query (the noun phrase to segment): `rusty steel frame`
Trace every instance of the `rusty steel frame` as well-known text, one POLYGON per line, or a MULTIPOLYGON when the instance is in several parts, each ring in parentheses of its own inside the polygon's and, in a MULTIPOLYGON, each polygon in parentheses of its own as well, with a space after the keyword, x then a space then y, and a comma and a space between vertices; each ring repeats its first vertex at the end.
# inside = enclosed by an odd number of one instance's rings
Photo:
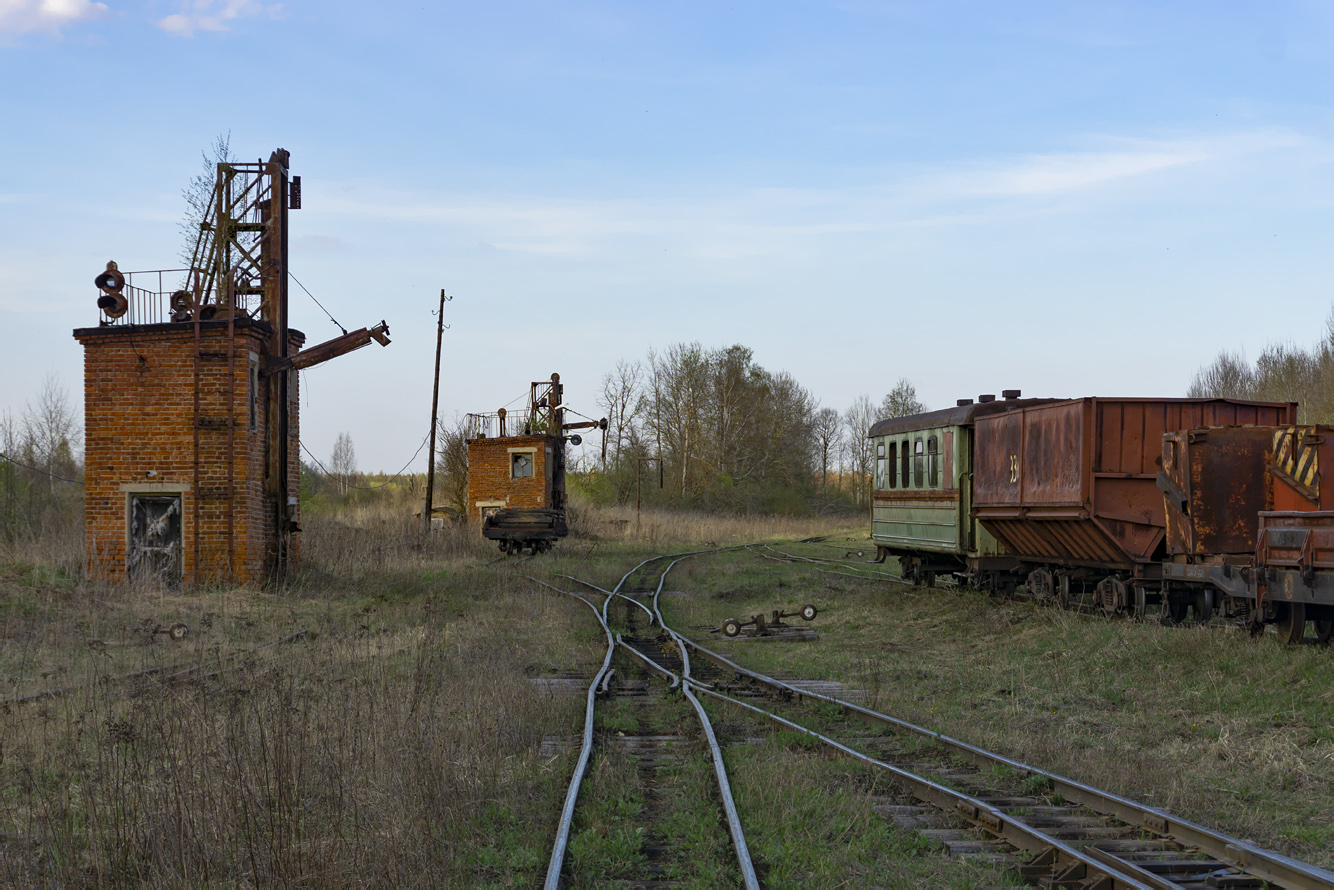
MULTIPOLYGON (((818 693, 802 690, 743 667, 687 638, 682 638, 688 646, 716 664, 797 699, 809 698, 838 706, 847 714, 931 740, 978 766, 987 767, 1003 766, 1029 776, 1041 777, 1066 799, 1095 811, 1199 849, 1220 861, 1244 870, 1260 879, 1303 890, 1334 887, 1334 873, 1290 858, 1118 795, 1103 791, 1057 774, 991 752, 945 735, 861 706, 818 693)), ((1116 869, 1126 872, 1129 864, 1112 857, 1116 869)), ((1006 824, 1012 817, 1001 814, 1006 824)), ((983 820, 978 823, 994 831, 983 820)), ((1150 883, 1149 886, 1176 886, 1150 883)))

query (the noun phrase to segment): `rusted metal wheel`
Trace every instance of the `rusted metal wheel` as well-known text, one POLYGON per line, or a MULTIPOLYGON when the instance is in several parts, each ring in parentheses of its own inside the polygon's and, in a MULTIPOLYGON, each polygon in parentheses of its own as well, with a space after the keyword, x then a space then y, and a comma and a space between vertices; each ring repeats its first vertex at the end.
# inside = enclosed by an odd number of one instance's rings
POLYGON ((1314 620, 1317 642, 1323 644, 1329 643, 1334 633, 1334 618, 1323 618, 1314 620))
POLYGON ((735 619, 728 619, 723 623, 722 628, 725 635, 729 637, 735 637, 739 635, 741 630, 741 626, 739 621, 735 619))
POLYGON ((1168 594, 1164 592, 1163 616, 1168 624, 1181 624, 1186 620, 1190 603, 1183 599, 1173 598, 1168 594))
POLYGON ((1276 617, 1275 626, 1281 641, 1287 644, 1296 644, 1301 642, 1305 635, 1306 615, 1305 603, 1284 603, 1276 603, 1276 617))
POLYGON ((1038 602, 1045 603, 1052 597, 1054 587, 1052 574, 1044 569, 1037 569, 1027 574, 1026 585, 1032 599, 1038 602))
POLYGON ((1199 624, 1207 624, 1212 620, 1213 606, 1213 595, 1212 591, 1206 590, 1200 590, 1196 592, 1194 602, 1195 621, 1199 624))
POLYGON ((801 607, 800 614, 803 619, 808 622, 814 620, 818 613, 818 611, 813 604, 806 604, 801 607))

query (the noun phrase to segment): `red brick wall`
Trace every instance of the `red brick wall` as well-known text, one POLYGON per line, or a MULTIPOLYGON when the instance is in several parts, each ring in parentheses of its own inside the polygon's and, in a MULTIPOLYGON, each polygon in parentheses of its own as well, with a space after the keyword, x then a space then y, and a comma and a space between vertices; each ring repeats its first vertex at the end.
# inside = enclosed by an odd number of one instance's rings
MULTIPOLYGON (((200 428, 199 492, 194 491, 193 426, 194 325, 107 326, 74 331, 85 350, 85 533, 90 574, 114 582, 125 581, 129 493, 179 494, 182 500, 183 580, 195 580, 195 508, 198 504, 199 580, 229 580, 227 476, 227 323, 212 321, 201 326, 201 352, 224 355, 201 361, 200 416, 209 424, 200 428)), ((244 323, 236 327, 233 385, 233 560, 235 581, 258 583, 266 578, 274 548, 273 511, 263 492, 264 452, 268 421, 263 377, 259 382, 255 430, 250 429, 250 354, 265 354, 268 332, 262 325, 244 323)), ((299 434, 297 402, 292 402, 289 432, 289 492, 299 492, 299 434)), ((288 377, 295 392, 297 374, 288 377)))
POLYGON ((542 435, 527 436, 499 437, 472 440, 468 444, 468 518, 470 522, 480 522, 481 510, 477 502, 504 501, 507 508, 542 508, 550 505, 551 487, 549 468, 556 438, 542 435), (511 449, 524 449, 533 448, 533 476, 528 478, 511 479, 511 449))

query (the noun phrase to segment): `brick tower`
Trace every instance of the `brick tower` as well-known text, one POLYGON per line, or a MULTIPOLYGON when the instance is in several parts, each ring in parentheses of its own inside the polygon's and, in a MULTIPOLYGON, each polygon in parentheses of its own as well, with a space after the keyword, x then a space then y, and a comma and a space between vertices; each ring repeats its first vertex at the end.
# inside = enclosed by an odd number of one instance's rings
POLYGON ((295 568, 300 554, 298 371, 375 341, 388 345, 387 325, 355 331, 303 351, 304 334, 287 326, 287 210, 300 207, 300 178, 288 178, 288 152, 278 149, 267 163, 219 164, 212 205, 203 221, 190 270, 121 273, 114 262, 97 278, 99 325, 73 331, 85 352, 85 541, 90 575, 113 582, 155 579, 169 584, 219 582, 260 583, 295 568))

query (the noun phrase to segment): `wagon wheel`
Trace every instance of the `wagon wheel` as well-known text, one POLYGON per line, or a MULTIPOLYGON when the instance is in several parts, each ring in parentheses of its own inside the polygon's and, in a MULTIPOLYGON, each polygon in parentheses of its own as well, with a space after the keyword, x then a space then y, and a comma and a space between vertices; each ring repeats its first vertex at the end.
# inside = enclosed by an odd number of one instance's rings
POLYGON ((1334 633, 1334 618, 1323 618, 1314 620, 1316 633, 1316 638, 1318 643, 1325 644, 1329 642, 1334 633))
POLYGON ((738 636, 741 630, 741 624, 735 619, 727 619, 723 624, 722 629, 725 635, 729 637, 734 637, 738 636))
POLYGON ((1195 595, 1194 601, 1195 619, 1198 624, 1208 624, 1212 618, 1213 606, 1212 598, 1206 590, 1198 590, 1195 595))
POLYGON ((1276 608, 1277 615, 1275 624, 1280 640, 1287 644, 1298 644, 1304 639, 1306 619, 1305 603, 1277 603, 1276 608))
POLYGON ((813 621, 819 612, 813 604, 806 604, 801 607, 800 616, 806 621, 813 621))

